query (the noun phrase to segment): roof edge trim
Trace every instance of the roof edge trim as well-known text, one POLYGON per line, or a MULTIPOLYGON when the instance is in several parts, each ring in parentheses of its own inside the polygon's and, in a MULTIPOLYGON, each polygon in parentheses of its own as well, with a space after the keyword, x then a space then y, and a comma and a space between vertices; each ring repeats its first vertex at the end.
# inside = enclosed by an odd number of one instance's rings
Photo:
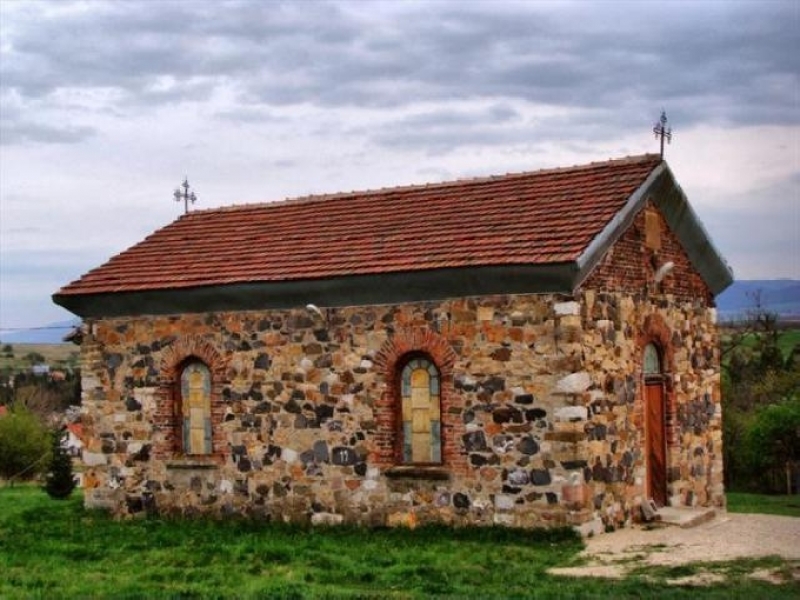
POLYGON ((650 193, 651 189, 662 174, 669 171, 663 161, 654 168, 645 180, 631 195, 622 208, 590 243, 577 259, 578 274, 573 286, 577 288, 585 280, 606 253, 622 234, 633 222, 638 212, 642 207, 650 193))

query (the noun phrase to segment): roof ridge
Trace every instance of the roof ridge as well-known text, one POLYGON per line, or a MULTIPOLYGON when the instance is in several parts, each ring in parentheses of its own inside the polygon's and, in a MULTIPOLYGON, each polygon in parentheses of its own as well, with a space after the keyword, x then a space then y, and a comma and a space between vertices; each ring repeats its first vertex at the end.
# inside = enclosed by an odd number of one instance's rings
POLYGON ((176 221, 192 216, 212 213, 257 210, 280 206, 321 202, 360 196, 372 196, 389 193, 400 193, 419 190, 443 189, 468 184, 483 183, 541 175, 577 172, 602 167, 637 163, 660 158, 658 154, 652 153, 640 154, 564 167, 547 167, 530 171, 508 172, 504 174, 467 177, 439 182, 403 185, 328 193, 289 197, 283 199, 251 202, 194 210, 179 217, 176 221))

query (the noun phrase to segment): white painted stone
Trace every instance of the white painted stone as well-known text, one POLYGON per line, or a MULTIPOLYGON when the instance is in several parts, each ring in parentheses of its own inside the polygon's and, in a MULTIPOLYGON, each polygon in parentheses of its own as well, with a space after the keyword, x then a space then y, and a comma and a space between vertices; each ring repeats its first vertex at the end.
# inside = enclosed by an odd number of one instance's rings
POLYGON ((515 518, 514 513, 504 513, 496 512, 494 515, 493 520, 495 524, 509 526, 513 526, 515 518))
POLYGON ((221 494, 229 494, 233 492, 233 483, 229 480, 221 480, 219 486, 221 494))
POLYGON ((307 357, 304 357, 300 362, 300 367, 305 371, 311 370, 314 366, 314 362, 307 357))
POLYGON ((575 530, 583 537, 599 535, 605 532, 605 528, 602 519, 598 517, 574 527, 575 530))
POLYGON ((613 327, 613 323, 611 320, 605 319, 601 319, 596 322, 597 329, 604 330, 612 329, 613 327))
POLYGON ((580 306, 578 302, 572 301, 567 302, 555 303, 553 308, 556 315, 562 316, 565 315, 580 315, 580 306))
POLYGON ((512 496, 505 494, 497 494, 495 497, 495 508, 498 510, 512 510, 514 507, 514 499, 512 496))
POLYGON ((593 390, 589 392, 590 398, 592 402, 602 399, 605 395, 601 390, 593 390))
POLYGON ((123 423, 127 421, 127 414, 125 413, 116 413, 113 418, 114 422, 119 423, 123 423))
POLYGON ((150 413, 154 412, 156 407, 155 396, 156 388, 152 387, 142 387, 140 388, 134 388, 133 392, 134 398, 142 405, 142 410, 146 413, 150 413))
POLYGON ((467 424, 466 423, 465 428, 466 432, 473 432, 482 429, 480 425, 478 423, 472 422, 467 424))
POLYGON ((107 457, 105 454, 89 452, 84 451, 82 457, 83 462, 85 466, 90 467, 105 465, 107 464, 107 457))
POLYGON ((364 359, 360 361, 360 367, 367 370, 371 369, 373 365, 372 361, 364 359))
POLYGON ((586 407, 582 406, 566 406, 558 408, 554 412, 554 416, 557 421, 586 420, 588 417, 588 411, 586 407))
POLYGON ((517 387, 510 388, 513 395, 514 393, 514 396, 517 396, 526 394, 526 390, 522 387, 517 386, 517 387))
POLYGON ((143 443, 138 441, 132 441, 127 444, 127 452, 130 454, 136 454, 140 452, 143 446, 143 443))
POLYGON ((322 512, 312 514, 311 519, 312 525, 340 525, 343 521, 343 515, 339 514, 322 512))
POLYGON ((282 448, 281 459, 288 463, 295 463, 298 459, 298 452, 290 448, 282 448))
POLYGON ((562 378, 556 384, 556 391, 561 393, 574 394, 581 393, 587 390, 590 386, 592 382, 589 373, 582 371, 581 372, 573 373, 562 378))
POLYGON ((380 474, 380 469, 375 467, 369 467, 366 472, 366 478, 369 479, 377 480, 379 478, 380 474))
POLYGON ((364 489, 369 491, 377 489, 378 485, 378 483, 376 480, 372 480, 368 479, 363 482, 362 486, 364 489))

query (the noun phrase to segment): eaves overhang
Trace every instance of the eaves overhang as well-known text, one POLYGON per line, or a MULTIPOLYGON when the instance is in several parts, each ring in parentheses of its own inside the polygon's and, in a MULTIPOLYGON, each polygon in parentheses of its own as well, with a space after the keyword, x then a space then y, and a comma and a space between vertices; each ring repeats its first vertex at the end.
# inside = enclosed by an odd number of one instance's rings
POLYGON ((576 287, 586 279, 612 246, 632 224, 635 218, 649 200, 658 208, 671 230, 675 234, 696 270, 715 296, 725 290, 734 280, 733 271, 715 247, 702 223, 688 201, 683 191, 676 181, 666 162, 662 161, 629 198, 625 205, 591 242, 577 260, 577 270, 576 287))
POLYGON ((483 266, 401 272, 306 280, 242 283, 177 289, 88 294, 53 294, 55 303, 84 318, 91 318, 245 310, 284 309, 303 307, 309 304, 326 307, 361 306, 444 300, 453 298, 501 294, 548 293, 572 293, 578 266, 572 262, 538 265, 517 265, 483 266))

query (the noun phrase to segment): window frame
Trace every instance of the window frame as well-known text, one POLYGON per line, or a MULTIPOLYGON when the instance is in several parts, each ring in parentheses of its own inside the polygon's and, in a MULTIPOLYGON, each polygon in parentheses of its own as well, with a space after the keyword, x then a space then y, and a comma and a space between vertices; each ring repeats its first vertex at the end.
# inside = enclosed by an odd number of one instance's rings
POLYGON ((190 357, 181 363, 177 374, 175 396, 175 412, 178 432, 177 441, 180 454, 187 457, 199 458, 214 455, 212 407, 213 385, 213 376, 210 366, 197 357, 190 357), (203 423, 202 427, 203 433, 203 452, 197 452, 193 446, 191 437, 192 421, 191 413, 187 416, 187 405, 190 401, 185 395, 185 376, 188 370, 197 367, 202 367, 204 380, 203 385, 204 398, 202 399, 203 423))
POLYGON ((423 353, 411 353, 398 363, 396 386, 396 395, 398 399, 397 464, 402 467, 441 467, 445 465, 444 454, 442 399, 442 376, 441 369, 431 357, 423 353), (427 400, 430 405, 427 410, 432 413, 429 423, 430 460, 414 460, 414 442, 408 438, 414 436, 413 401, 413 373, 421 370, 428 374, 427 389, 427 400))

